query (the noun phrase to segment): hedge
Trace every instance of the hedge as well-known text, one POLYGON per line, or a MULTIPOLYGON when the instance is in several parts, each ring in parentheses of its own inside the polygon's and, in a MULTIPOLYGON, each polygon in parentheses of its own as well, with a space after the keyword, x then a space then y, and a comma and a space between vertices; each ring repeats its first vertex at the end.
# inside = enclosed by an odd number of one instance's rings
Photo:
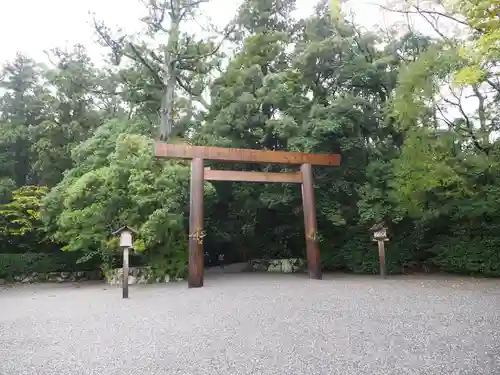
POLYGON ((38 273, 61 272, 69 272, 93 270, 98 269, 100 264, 100 259, 92 259, 83 263, 77 263, 77 259, 81 258, 82 254, 71 252, 59 252, 57 253, 35 253, 13 254, 0 254, 0 278, 11 279, 15 276, 31 274, 35 272, 38 273))

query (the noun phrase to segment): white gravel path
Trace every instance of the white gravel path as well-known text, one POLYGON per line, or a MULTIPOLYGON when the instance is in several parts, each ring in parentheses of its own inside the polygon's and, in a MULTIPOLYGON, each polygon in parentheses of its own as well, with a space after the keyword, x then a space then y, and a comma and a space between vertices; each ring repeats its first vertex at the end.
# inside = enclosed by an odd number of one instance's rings
POLYGON ((39 285, 0 289, 0 375, 189 375, 234 374, 334 375, 451 374, 500 374, 500 281, 463 278, 397 278, 384 280, 374 277, 330 276, 321 281, 294 275, 230 274, 208 276, 202 289, 188 289, 185 283, 130 287, 130 300, 122 300, 120 289, 97 284, 81 285, 39 285))

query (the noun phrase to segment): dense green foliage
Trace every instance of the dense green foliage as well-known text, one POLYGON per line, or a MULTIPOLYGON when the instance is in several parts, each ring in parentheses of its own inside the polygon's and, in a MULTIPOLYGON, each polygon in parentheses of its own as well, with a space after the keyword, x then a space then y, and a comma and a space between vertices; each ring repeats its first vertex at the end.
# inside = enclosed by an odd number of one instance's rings
POLYGON ((34 253, 12 254, 0 254, 0 278, 10 280, 17 276, 19 277, 32 275, 32 273, 47 274, 51 272, 64 272, 89 271, 98 269, 100 265, 99 259, 91 260, 82 263, 78 261, 82 254, 65 252, 57 253, 34 253))
MULTIPOLYGON (((320 1, 314 13, 306 19, 293 19, 294 0, 245 0, 225 32, 223 49, 211 40, 200 40, 184 31, 182 18, 172 19, 170 28, 159 21, 162 10, 173 17, 183 1, 151 2, 150 17, 144 20, 157 40, 157 48, 146 43, 146 35, 113 37, 113 31, 96 21, 97 33, 111 53, 109 64, 101 69, 92 64, 81 45, 68 52, 53 50, 50 68, 21 55, 4 67, 0 105, 0 232, 2 253, 41 253, 59 249, 78 255, 79 262, 102 262, 109 267, 118 244, 109 234, 124 223, 140 231, 134 246, 159 275, 183 276, 186 268, 189 201, 189 165, 184 161, 155 160, 151 143, 158 133, 158 112, 161 108, 162 126, 176 125, 175 142, 245 148, 343 154, 340 168, 315 168, 317 211, 324 269, 371 273, 378 272, 377 253, 367 228, 382 219, 389 223, 391 239, 387 255, 389 270, 394 273, 423 268, 489 275, 500 275, 499 247, 500 149, 497 141, 499 88, 497 32, 476 29, 492 26, 468 5, 456 8, 453 4, 438 11, 470 28, 468 44, 453 35, 434 39, 411 31, 366 31, 343 18, 338 2, 320 1), (477 44, 488 50, 479 62, 470 52, 477 44)), ((227 260, 244 260, 254 257, 305 256, 301 192, 295 185, 227 183, 205 183, 206 249, 225 252, 227 260)), ((213 163, 211 167, 285 172, 291 167, 270 165, 233 165, 213 163)), ((196 17, 196 6, 184 9, 196 17)), ((418 7, 412 13, 433 14, 418 7)))

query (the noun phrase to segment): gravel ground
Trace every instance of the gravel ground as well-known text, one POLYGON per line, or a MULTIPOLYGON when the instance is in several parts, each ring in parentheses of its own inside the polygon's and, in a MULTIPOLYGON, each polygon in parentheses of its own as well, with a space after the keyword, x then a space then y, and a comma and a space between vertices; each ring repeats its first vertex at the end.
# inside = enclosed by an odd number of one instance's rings
POLYGON ((412 374, 500 374, 500 282, 493 280, 418 277, 381 280, 375 277, 330 276, 321 281, 294 275, 241 274, 237 275, 210 275, 204 288, 188 290, 186 283, 130 287, 130 300, 122 300, 120 289, 99 284, 22 286, 0 289, 0 375, 114 375, 231 374, 340 375, 361 374, 373 375, 412 374))

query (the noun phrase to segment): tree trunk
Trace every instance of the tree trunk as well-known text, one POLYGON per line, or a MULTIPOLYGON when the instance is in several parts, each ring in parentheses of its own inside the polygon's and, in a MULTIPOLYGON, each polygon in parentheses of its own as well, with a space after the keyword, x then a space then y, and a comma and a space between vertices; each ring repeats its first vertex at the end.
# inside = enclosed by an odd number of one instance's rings
POLYGON ((171 23, 169 31, 168 42, 165 51, 164 79, 165 93, 162 102, 160 125, 160 140, 166 141, 173 129, 174 125, 174 115, 173 111, 175 102, 175 91, 177 84, 177 69, 176 64, 178 56, 178 45, 180 32, 181 10, 180 0, 173 0, 170 14, 171 18, 171 23))

